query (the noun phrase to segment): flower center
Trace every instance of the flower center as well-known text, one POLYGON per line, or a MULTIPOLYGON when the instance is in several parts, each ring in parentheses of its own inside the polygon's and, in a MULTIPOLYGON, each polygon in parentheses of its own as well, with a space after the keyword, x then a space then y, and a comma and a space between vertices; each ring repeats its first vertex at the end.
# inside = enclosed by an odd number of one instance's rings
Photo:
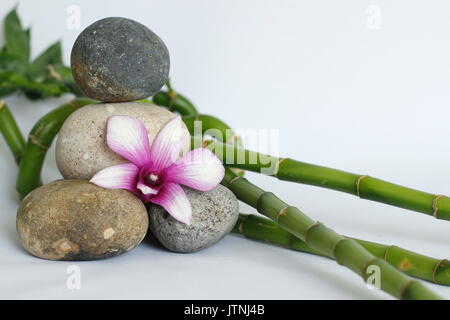
POLYGON ((155 187, 159 186, 161 182, 159 177, 157 173, 153 172, 151 172, 151 173, 145 176, 144 179, 143 178, 145 184, 150 187, 155 187))

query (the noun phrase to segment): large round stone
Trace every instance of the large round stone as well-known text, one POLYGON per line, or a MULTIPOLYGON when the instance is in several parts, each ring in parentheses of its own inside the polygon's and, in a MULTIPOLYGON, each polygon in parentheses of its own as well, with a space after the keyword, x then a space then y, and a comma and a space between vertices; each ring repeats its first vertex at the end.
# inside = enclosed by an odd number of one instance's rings
POLYGON ((163 86, 169 75, 170 61, 168 49, 160 38, 145 26, 135 21, 126 18, 110 17, 98 21, 90 25, 79 35, 74 44, 71 54, 71 65, 74 78, 76 82, 86 96, 97 100, 114 102, 135 100, 145 98, 153 95, 163 86))
MULTIPOLYGON (((88 180, 97 172, 106 167, 128 161, 112 151, 106 144, 106 129, 107 119, 112 115, 127 115, 138 119, 142 121, 147 129, 150 143, 154 140, 155 136, 166 123, 176 115, 163 108, 150 104, 146 104, 134 102, 127 102, 125 103, 104 103, 89 105, 79 109, 69 116, 63 125, 58 136, 56 144, 56 159, 57 165, 63 177, 67 179, 83 179, 88 180)), ((184 127, 185 148, 184 152, 189 149, 190 139, 189 131, 184 127)))
POLYGON ((191 203, 192 209, 192 219, 190 225, 185 224, 174 219, 161 207, 151 203, 146 206, 149 213, 150 225, 150 230, 163 246, 172 251, 186 253, 194 252, 210 246, 217 242, 230 232, 238 219, 239 211, 238 201, 232 192, 222 185, 219 185, 211 191, 206 192, 202 192, 183 187, 191 203))
POLYGON ((24 247, 28 252, 38 257, 51 260, 94 260, 118 255, 131 250, 139 244, 145 236, 148 226, 148 216, 144 205, 135 195, 125 190, 116 190, 102 188, 86 181, 78 180, 59 180, 36 189, 24 198, 18 210, 17 219, 17 230, 24 247))

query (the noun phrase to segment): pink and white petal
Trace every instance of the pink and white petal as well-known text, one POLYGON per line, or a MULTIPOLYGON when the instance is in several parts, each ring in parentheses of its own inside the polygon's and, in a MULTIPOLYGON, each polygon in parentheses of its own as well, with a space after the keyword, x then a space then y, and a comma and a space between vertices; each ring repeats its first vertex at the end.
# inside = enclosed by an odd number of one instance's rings
POLYGON ((178 183, 200 191, 209 191, 218 185, 224 177, 224 167, 220 160, 209 150, 204 148, 198 148, 191 151, 185 155, 168 168, 166 169, 167 181, 178 183))
POLYGON ((142 193, 144 195, 154 195, 158 193, 158 189, 155 189, 150 187, 143 183, 139 181, 137 184, 137 189, 139 189, 142 193))
POLYGON ((150 148, 147 131, 143 123, 139 120, 130 116, 116 115, 108 118, 107 127, 107 143, 110 149, 140 167, 150 160, 150 148))
POLYGON ((159 193, 150 199, 150 202, 157 204, 161 206, 175 219, 181 222, 189 225, 192 217, 192 210, 190 202, 185 193, 183 189, 178 184, 169 182, 164 184, 163 188, 159 192, 159 193))
POLYGON ((158 133, 155 138, 151 147, 151 159, 155 170, 160 171, 166 168, 175 162, 179 157, 179 155, 185 141, 181 117, 177 116, 167 122, 164 126, 158 133))
POLYGON ((112 189, 125 189, 136 193, 136 182, 138 178, 139 168, 132 163, 126 163, 108 167, 103 169, 98 172, 91 178, 90 182, 102 187, 112 189))

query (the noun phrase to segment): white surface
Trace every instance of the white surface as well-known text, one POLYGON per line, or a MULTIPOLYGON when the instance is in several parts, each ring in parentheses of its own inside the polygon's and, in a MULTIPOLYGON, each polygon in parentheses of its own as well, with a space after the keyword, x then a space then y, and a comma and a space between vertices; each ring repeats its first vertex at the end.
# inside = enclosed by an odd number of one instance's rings
MULTIPOLYGON (((450 194, 450 148, 448 143, 450 112, 450 48, 448 40, 450 3, 446 1, 360 1, 285 1, 197 1, 103 1, 21 0, 19 10, 25 24, 33 26, 33 50, 35 54, 58 38, 62 38, 67 63, 71 46, 80 30, 66 29, 66 6, 78 3, 82 13, 82 28, 103 17, 121 15, 143 22, 161 36, 169 47, 172 63, 171 74, 174 86, 193 100, 202 111, 222 118, 236 128, 279 128, 282 155, 310 162, 377 177, 434 193, 450 194), (381 10, 381 30, 371 30, 366 25, 368 5, 378 5, 381 10)), ((172 254, 146 242, 128 254, 104 261, 76 263, 81 268, 82 282, 81 290, 68 290, 66 268, 74 263, 44 261, 28 255, 20 246, 15 229, 15 218, 18 202, 14 187, 17 170, 4 142, 0 138, 0 204, 0 298, 75 298, 227 299, 384 299, 390 296, 375 290, 368 290, 363 282, 353 273, 329 260, 231 236, 211 248, 192 255, 172 254)), ((358 199, 349 195, 313 187, 277 181, 268 177, 249 174, 252 181, 274 192, 312 217, 347 235, 399 246, 437 257, 450 257, 450 224, 421 214, 358 199)), ((7 101, 13 109, 23 130, 27 132, 40 116, 69 97, 32 104, 23 98, 8 97, 7 101)), ((59 177, 52 148, 45 163, 44 180, 49 181, 59 177)), ((1 0, 0 8, 2 18, 16 0, 1 0)), ((428 285, 444 296, 450 299, 450 288, 428 285)), ((241 211, 254 212, 244 204, 241 211)))

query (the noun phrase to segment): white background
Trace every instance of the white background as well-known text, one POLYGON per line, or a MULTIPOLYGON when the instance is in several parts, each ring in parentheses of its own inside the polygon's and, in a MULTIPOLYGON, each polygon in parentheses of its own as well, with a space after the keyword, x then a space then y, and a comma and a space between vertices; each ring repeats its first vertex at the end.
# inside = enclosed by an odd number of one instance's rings
MULTIPOLYGON (((375 0, 333 1, 318 0, 188 1, 106 1, 20 0, 19 12, 26 26, 32 25, 32 44, 34 56, 56 39, 62 39, 67 64, 72 44, 80 31, 66 28, 67 6, 75 3, 81 7, 81 29, 106 16, 125 16, 146 24, 164 40, 171 53, 171 76, 175 87, 194 101, 202 112, 218 116, 236 128, 272 128, 280 130, 280 155, 362 174, 367 174, 437 194, 450 194, 450 127, 450 60, 450 1, 375 0), (372 29, 367 26, 369 5, 376 5, 381 11, 381 29, 372 29)), ((382 292, 368 289, 355 274, 329 260, 231 236, 210 248, 198 253, 187 255, 170 253, 147 241, 128 254, 102 261, 75 263, 81 268, 82 280, 81 290, 68 290, 66 268, 74 263, 45 261, 30 256, 21 248, 15 229, 15 216, 19 200, 14 189, 17 170, 4 142, 0 138, 0 294, 0 298, 79 299, 83 298, 184 299, 384 299, 390 297, 382 292)), ((312 217, 347 235, 400 246, 439 258, 450 257, 450 224, 421 214, 359 199, 350 195, 303 185, 277 181, 269 177, 248 174, 252 181, 274 192, 312 217)), ((30 104, 24 97, 6 98, 25 133, 39 117, 70 97, 30 104)), ((45 161, 44 180, 49 181, 59 178, 52 148, 45 161)), ((15 0, 1 0, 0 5, 1 18, 15 5, 15 0)), ((445 297, 450 298, 450 288, 428 285, 445 297)), ((253 212, 249 207, 242 205, 242 212, 253 212)))

